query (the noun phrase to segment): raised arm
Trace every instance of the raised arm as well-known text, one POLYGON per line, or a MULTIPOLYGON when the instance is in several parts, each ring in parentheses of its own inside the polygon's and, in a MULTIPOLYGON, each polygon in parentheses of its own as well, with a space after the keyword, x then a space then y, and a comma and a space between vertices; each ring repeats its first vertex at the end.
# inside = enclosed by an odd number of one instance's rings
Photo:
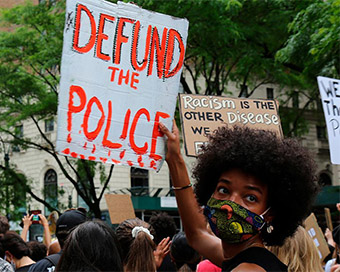
POLYGON ((44 240, 44 244, 45 244, 48 249, 51 242, 51 236, 49 228, 49 224, 48 221, 44 215, 40 214, 39 215, 40 219, 39 222, 43 227, 44 231, 44 235, 45 239, 44 240))
POLYGON ((174 121, 172 133, 167 129, 164 124, 160 123, 159 127, 162 133, 166 135, 168 139, 167 147, 168 149, 166 159, 170 172, 172 182, 175 189, 175 194, 179 211, 183 225, 189 244, 202 255, 217 265, 221 266, 224 258, 220 239, 210 233, 207 228, 207 223, 203 214, 196 200, 192 187, 187 187, 190 183, 190 181, 185 163, 180 150, 180 140, 178 127, 174 121), (178 189, 182 187, 186 189, 178 189))
POLYGON ((27 235, 29 228, 32 224, 32 219, 33 215, 25 215, 22 219, 23 225, 23 229, 21 233, 21 237, 26 243, 27 241, 27 235))

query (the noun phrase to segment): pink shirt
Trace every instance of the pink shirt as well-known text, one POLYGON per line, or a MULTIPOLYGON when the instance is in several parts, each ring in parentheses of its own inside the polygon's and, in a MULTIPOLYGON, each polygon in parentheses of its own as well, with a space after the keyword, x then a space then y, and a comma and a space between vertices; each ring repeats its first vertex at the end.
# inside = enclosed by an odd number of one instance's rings
POLYGON ((197 266, 196 272, 220 272, 222 271, 221 268, 213 264, 213 263, 206 259, 206 260, 201 261, 197 266))

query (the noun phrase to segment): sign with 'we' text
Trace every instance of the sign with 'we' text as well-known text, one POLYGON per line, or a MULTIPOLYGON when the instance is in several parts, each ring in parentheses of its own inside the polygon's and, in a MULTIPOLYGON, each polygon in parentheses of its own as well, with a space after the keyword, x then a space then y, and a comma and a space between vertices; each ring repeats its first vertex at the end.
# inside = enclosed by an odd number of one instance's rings
POLYGON ((62 61, 58 113, 57 151, 61 154, 77 158, 126 165, 143 168, 159 170, 164 160, 165 152, 165 140, 158 128, 159 122, 163 122, 167 127, 171 127, 175 109, 180 77, 184 60, 188 26, 187 20, 145 10, 135 5, 121 2, 115 4, 100 0, 68 0, 67 4, 62 61))
POLYGON ((324 77, 319 76, 317 79, 320 93, 324 112, 328 134, 328 138, 330 149, 330 156, 332 164, 340 164, 340 80, 324 77))

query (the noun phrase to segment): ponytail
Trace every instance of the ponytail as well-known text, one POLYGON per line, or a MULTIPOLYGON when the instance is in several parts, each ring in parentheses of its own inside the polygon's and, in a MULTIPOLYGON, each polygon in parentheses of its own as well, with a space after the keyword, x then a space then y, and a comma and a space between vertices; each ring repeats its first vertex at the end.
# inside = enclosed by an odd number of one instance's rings
POLYGON ((140 232, 135 238, 131 245, 128 255, 127 260, 126 266, 126 270, 131 272, 134 271, 156 271, 156 266, 154 257, 153 253, 156 246, 147 233, 140 232))

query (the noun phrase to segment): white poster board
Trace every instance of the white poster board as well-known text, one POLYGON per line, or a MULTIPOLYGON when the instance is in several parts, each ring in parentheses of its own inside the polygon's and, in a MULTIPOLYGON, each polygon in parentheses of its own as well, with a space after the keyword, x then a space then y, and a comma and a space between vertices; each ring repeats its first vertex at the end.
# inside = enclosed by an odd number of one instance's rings
POLYGON ((165 140, 158 128, 158 122, 163 122, 167 127, 171 127, 175 109, 181 71, 183 66, 188 26, 187 20, 145 10, 135 5, 119 2, 115 4, 100 0, 67 0, 66 20, 65 24, 58 111, 57 151, 61 154, 77 158, 126 165, 142 168, 159 170, 165 158, 165 140))
POLYGON ((320 93, 324 112, 328 134, 328 138, 330 149, 330 156, 332 164, 340 164, 340 80, 331 78, 323 77, 319 76, 317 79, 320 93))

